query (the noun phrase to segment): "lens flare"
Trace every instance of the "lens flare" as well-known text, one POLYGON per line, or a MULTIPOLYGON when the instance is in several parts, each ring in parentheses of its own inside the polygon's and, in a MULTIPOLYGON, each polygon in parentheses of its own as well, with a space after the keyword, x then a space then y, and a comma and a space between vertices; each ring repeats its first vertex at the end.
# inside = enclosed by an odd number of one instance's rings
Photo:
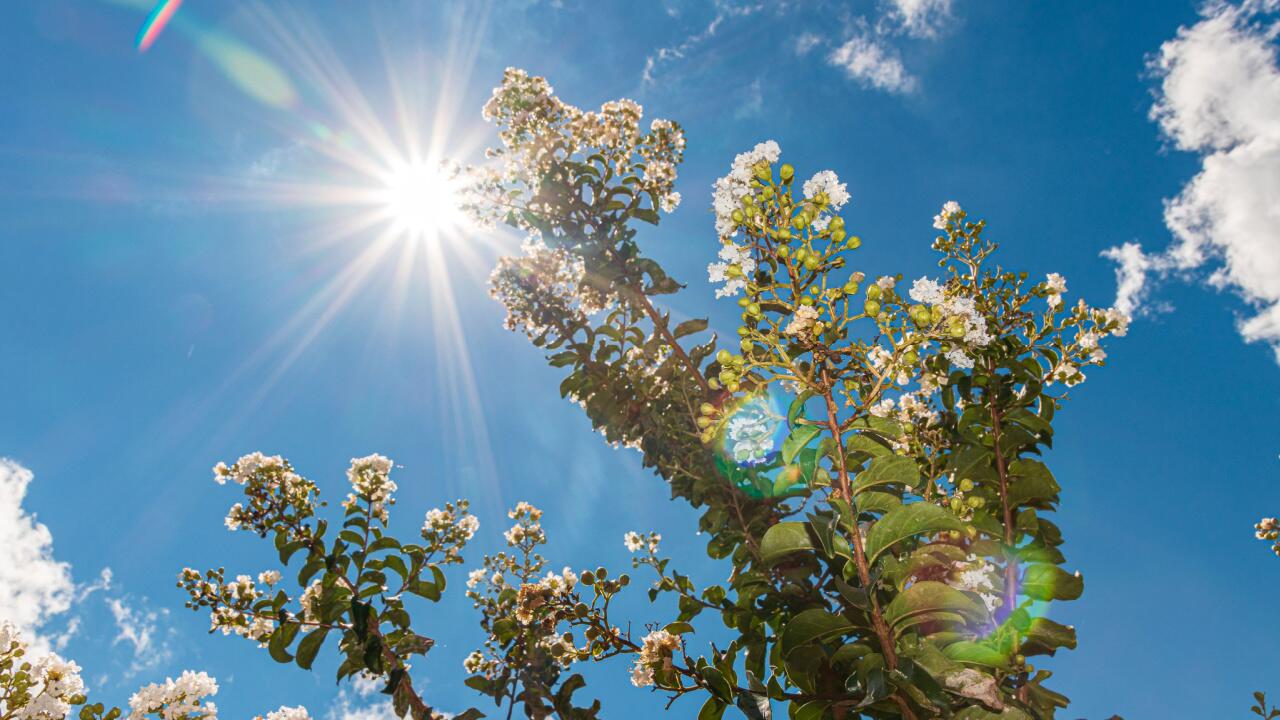
POLYGON ((172 19, 184 0, 161 0, 154 7, 140 28, 135 39, 136 48, 140 53, 148 50, 172 19))
POLYGON ((408 162, 399 164, 384 176, 381 197, 385 211, 393 226, 410 237, 424 239, 437 239, 442 232, 456 229, 466 221, 460 208, 461 202, 455 185, 446 170, 438 165, 422 162, 408 162))
POLYGON ((764 392, 746 397, 724 411, 726 418, 716 459, 717 466, 728 481, 752 497, 782 497, 805 490, 817 469, 816 450, 805 450, 792 459, 793 463, 783 463, 781 449, 788 432, 786 420, 780 409, 793 400, 775 386, 764 392))

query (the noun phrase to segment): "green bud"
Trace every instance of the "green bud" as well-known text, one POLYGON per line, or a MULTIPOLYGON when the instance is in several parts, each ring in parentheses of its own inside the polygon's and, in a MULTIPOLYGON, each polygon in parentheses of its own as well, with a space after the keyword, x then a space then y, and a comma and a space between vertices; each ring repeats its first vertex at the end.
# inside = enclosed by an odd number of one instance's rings
POLYGON ((840 229, 834 229, 831 233, 831 238, 832 242, 837 243, 843 242, 846 238, 846 234, 844 230, 840 229))
POLYGON ((747 338, 743 338, 740 342, 740 347, 745 351, 750 350, 754 345, 753 341, 747 338))
POLYGON ((721 388, 721 384, 719 382, 716 378, 712 378, 708 380, 708 386, 713 390, 718 390, 721 388))
POLYGON ((709 418, 705 416, 701 416, 697 418, 696 423, 700 428, 706 428, 710 426, 713 421, 709 418))
POLYGON ((767 200, 772 199, 774 195, 774 191, 772 187, 768 186, 763 188, 761 193, 762 197, 767 200))
POLYGON ((705 415, 711 415, 716 413, 716 407, 710 403, 703 402, 700 407, 700 412, 705 415))
POLYGON ((771 169, 768 162, 762 160, 754 165, 754 172, 756 177, 762 181, 768 181, 772 179, 771 169))
POLYGON ((972 480, 968 478, 964 478, 959 482, 959 487, 962 492, 971 492, 974 488, 974 484, 972 480))
POLYGON ((782 164, 780 171, 780 175, 784 183, 785 182, 790 182, 794 176, 794 167, 789 164, 782 164))
POLYGON ((758 317, 762 315, 762 311, 760 305, 756 303, 751 303, 747 309, 748 314, 755 317, 758 317))
POLYGON ((843 230, 845 223, 842 217, 837 216, 832 218, 829 224, 829 228, 833 230, 843 230))
POLYGON ((802 229, 808 224, 808 220, 807 216, 803 212, 795 217, 792 221, 792 225, 798 229, 802 229))
POLYGON ((852 236, 847 240, 846 245, 849 249, 857 249, 862 243, 861 239, 857 236, 852 236))
POLYGON ((845 294, 850 295, 856 295, 859 289, 859 285, 857 282, 851 281, 843 285, 843 290, 845 294))
POLYGON ((909 365, 913 365, 918 362, 918 354, 914 351, 909 351, 904 354, 902 359, 905 364, 909 365))
POLYGON ((734 210, 731 215, 731 216, 735 223, 742 223, 745 218, 744 213, 740 210, 734 210))
POLYGON ((784 242, 791 240, 791 234, 788 228, 782 228, 777 231, 777 239, 784 242))
POLYGON ((822 264, 819 258, 813 255, 810 255, 805 259, 804 264, 805 268, 809 270, 815 270, 822 264))
POLYGON ((883 295, 883 289, 877 284, 872 283, 867 287, 866 294, 867 298, 871 300, 877 300, 883 295))
POLYGON ((785 259, 789 253, 789 249, 787 245, 782 245, 777 248, 776 253, 777 257, 785 259))
POLYGON ((735 381, 726 384, 726 387, 730 392, 735 393, 740 389, 740 384, 735 381))
POLYGON ((736 333, 743 337, 749 334, 750 330, 744 326, 739 326, 736 333))
POLYGON ((808 296, 804 296, 800 298, 799 303, 806 306, 811 306, 815 304, 814 298, 808 296))
POLYGON ((868 299, 864 304, 864 311, 867 316, 877 316, 880 312, 881 308, 881 304, 877 301, 873 299, 868 299))

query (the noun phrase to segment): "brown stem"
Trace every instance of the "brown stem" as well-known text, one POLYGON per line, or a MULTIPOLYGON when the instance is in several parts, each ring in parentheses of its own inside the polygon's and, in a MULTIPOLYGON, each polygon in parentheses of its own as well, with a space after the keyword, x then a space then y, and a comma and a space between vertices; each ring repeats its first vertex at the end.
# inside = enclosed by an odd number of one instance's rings
POLYGON ((636 302, 649 318, 655 328, 664 338, 674 353, 686 367, 689 372, 696 380, 706 395, 711 396, 712 390, 707 381, 669 329, 665 320, 655 308, 641 289, 633 287, 631 293, 636 302))
MULTIPOLYGON (((855 511, 851 536, 855 562, 861 584, 866 590, 872 611, 873 628, 880 642, 888 667, 892 670, 897 668, 897 656, 891 633, 874 597, 874 590, 871 586, 869 565, 865 553, 855 511)), ((822 379, 826 389, 823 396, 826 404, 828 425, 837 447, 839 458, 835 464, 838 472, 839 488, 837 494, 842 496, 852 507, 854 502, 848 472, 844 461, 845 449, 837 413, 837 406, 831 390, 829 373, 824 368, 822 379)))
MULTIPOLYGON (((1007 465, 1000 444, 1002 431, 1001 416, 997 408, 997 400, 994 392, 989 391, 989 407, 992 424, 993 448, 999 482, 1000 497, 1002 505, 1004 530, 1003 537, 1007 553, 1012 552, 1014 543, 1014 525, 1012 511, 1008 499, 1008 480, 1007 465)), ((1005 601, 1006 612, 1011 613, 1015 607, 1017 594, 1017 565, 1013 557, 1007 555, 1004 569, 1005 601)), ((995 378, 995 368, 993 363, 989 363, 988 368, 991 378, 995 378)))

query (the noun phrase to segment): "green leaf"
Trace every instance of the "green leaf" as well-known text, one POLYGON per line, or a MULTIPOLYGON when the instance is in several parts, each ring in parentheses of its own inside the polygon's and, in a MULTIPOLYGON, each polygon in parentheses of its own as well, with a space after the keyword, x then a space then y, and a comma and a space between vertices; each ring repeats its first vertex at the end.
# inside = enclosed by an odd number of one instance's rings
POLYGON ((929 502, 919 502, 893 509, 886 513, 879 521, 875 523, 867 534, 866 545, 866 553, 869 563, 873 563, 877 557, 897 543, 920 534, 963 529, 963 524, 950 512, 929 502))
POLYGON ((829 704, 829 701, 815 700, 805 704, 796 710, 792 720, 821 720, 829 704))
POLYGON ((961 641, 946 647, 942 652, 949 658, 959 662, 995 668, 1007 668, 1009 661, 1008 656, 985 644, 969 641, 961 641))
POLYGON ((310 669, 314 660, 328 633, 328 628, 319 628, 306 635, 300 643, 297 650, 297 654, 295 659, 299 667, 306 669, 310 669))
POLYGON ((1060 624, 1047 618, 1039 617, 1031 619, 1029 628, 1025 631, 1021 649, 1023 655, 1054 655, 1058 648, 1076 649, 1077 643, 1076 633, 1073 628, 1060 624))
POLYGON ((731 687, 728 681, 720 670, 711 665, 707 665, 699 669, 699 673, 706 682, 709 689, 714 695, 718 699, 726 703, 732 702, 733 697, 731 687))
POLYGON ((632 216, 638 219, 651 224, 656 225, 659 223, 660 219, 659 215, 656 211, 651 209, 638 208, 630 212, 632 216))
POLYGON ((781 449, 782 459, 785 464, 791 464, 798 453, 822 432, 820 427, 813 425, 800 425, 793 428, 788 436, 784 441, 781 449))
POLYGON ((772 720, 772 709, 767 696, 744 692, 740 692, 737 696, 736 705, 749 720, 772 720))
POLYGON ((806 403, 814 394, 811 390, 805 390, 798 396, 793 401, 789 407, 787 414, 787 421, 789 426, 795 426, 797 418, 802 414, 806 403))
POLYGON ((1047 564, 1032 564, 1026 568, 1019 588, 1021 593, 1036 600, 1073 600, 1079 598, 1083 591, 1083 578, 1078 574, 1072 574, 1055 565, 1047 564))
POLYGON ((287 651, 296 636, 300 627, 299 623, 285 621, 271 635, 268 645, 269 655, 279 663, 290 663, 294 657, 287 651))
POLYGON ((708 698, 702 707, 698 715, 697 720, 720 720, 728 705, 713 696, 708 698))
POLYGON ((805 523, 797 522, 783 522, 774 525, 767 530, 761 542, 760 550, 763 562, 768 565, 774 564, 787 554, 803 550, 812 550, 814 547, 805 523))
POLYGON ((692 625, 686 622, 674 622, 669 624, 664 627, 665 631, 672 635, 678 635, 695 632, 692 625))
POLYGON ((873 491, 868 491, 857 496, 856 503, 859 513, 886 513, 902 505, 901 500, 895 495, 888 493, 873 491))
POLYGON ((963 592, 938 581, 921 581, 910 586, 885 607, 884 614, 886 620, 893 627, 908 621, 916 615, 939 612, 950 612, 973 618, 985 618, 987 612, 978 602, 963 592))
POLYGON ((811 609, 802 612, 792 618, 782 629, 780 645, 784 656, 790 655, 795 649, 810 643, 840 636, 852 630, 854 626, 846 619, 822 609, 811 609))
POLYGON ((913 459, 894 455, 874 458, 867 469, 856 476, 853 483, 853 489, 855 494, 875 486, 898 483, 908 486, 914 486, 920 479, 919 471, 913 459))
POLYGON ((673 332, 675 338, 680 338, 706 330, 708 326, 708 320, 704 318, 695 318, 683 322, 676 326, 673 332))

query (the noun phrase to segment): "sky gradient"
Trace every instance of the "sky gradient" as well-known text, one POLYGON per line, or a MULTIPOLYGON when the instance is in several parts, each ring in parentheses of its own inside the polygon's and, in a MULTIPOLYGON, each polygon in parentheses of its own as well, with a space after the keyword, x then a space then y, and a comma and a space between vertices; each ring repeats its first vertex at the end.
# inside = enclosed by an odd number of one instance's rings
MULTIPOLYGON (((268 544, 225 532, 221 521, 234 493, 211 482, 210 467, 253 450, 285 455, 332 500, 343 496, 348 459, 378 452, 395 459, 400 493, 391 527, 415 532, 426 509, 469 496, 482 524, 469 558, 501 549, 506 507, 525 499, 545 509, 551 565, 625 565, 624 530, 656 530, 687 572, 712 580, 725 571, 705 558, 692 513, 627 450, 611 450, 556 390, 561 377, 522 336, 502 330, 502 310, 486 293, 494 258, 519 246, 514 234, 455 232, 428 251, 382 242, 366 207, 333 189, 365 183, 356 156, 378 157, 374 126, 401 152, 413 144, 471 162, 494 140, 479 111, 507 65, 546 76, 565 100, 586 108, 624 95, 685 126, 690 144, 678 183, 683 207, 640 241, 687 289, 667 301, 676 318, 711 316, 713 329, 733 331, 736 305, 714 299, 704 271, 716 251, 709 187, 741 150, 774 138, 802 176, 830 167, 850 186, 846 220, 863 239, 867 274, 933 271, 931 218, 946 199, 987 220, 1005 266, 1068 277, 1069 295, 1105 307, 1117 296, 1116 264, 1100 255, 1130 242, 1126 296, 1138 316, 1060 413, 1051 464, 1062 487, 1063 549, 1087 590, 1056 617, 1079 628, 1080 647, 1046 663, 1073 704, 1061 717, 1245 717, 1252 690, 1280 691, 1271 599, 1280 588, 1280 562, 1251 533, 1252 522, 1280 507, 1276 336, 1241 323, 1275 310, 1279 264, 1280 92, 1272 38, 1251 24, 1274 20, 1274 2, 1202 12, 1193 1, 764 3, 414 2, 271 4, 188 0, 145 54, 132 46, 149 2, 51 0, 0 7, 0 340, 0 454, 34 473, 24 497, 3 484, 0 539, 35 543, 70 568, 50 571, 64 598, 31 617, 52 640, 79 623, 64 645, 99 698, 122 705, 137 686, 192 667, 216 675, 225 717, 248 717, 287 704, 354 719, 369 701, 334 687, 331 663, 308 673, 277 664, 246 640, 207 635, 207 617, 184 610, 174 576, 185 565, 256 573, 274 558, 268 544), (1166 208, 1202 171, 1207 179, 1181 203, 1201 224, 1166 222, 1166 208), (20 512, 34 513, 52 535, 52 550, 23 531, 20 512), (111 587, 87 592, 109 567, 111 587)), ((457 711, 479 701, 462 683, 462 660, 482 639, 455 569, 446 601, 418 614, 438 645, 415 672, 439 707, 457 711)), ((666 698, 630 688, 623 662, 586 670, 608 717, 651 717, 666 698)), ((626 607, 637 624, 665 616, 636 595, 626 607)), ((697 714, 688 700, 671 717, 697 714)))

